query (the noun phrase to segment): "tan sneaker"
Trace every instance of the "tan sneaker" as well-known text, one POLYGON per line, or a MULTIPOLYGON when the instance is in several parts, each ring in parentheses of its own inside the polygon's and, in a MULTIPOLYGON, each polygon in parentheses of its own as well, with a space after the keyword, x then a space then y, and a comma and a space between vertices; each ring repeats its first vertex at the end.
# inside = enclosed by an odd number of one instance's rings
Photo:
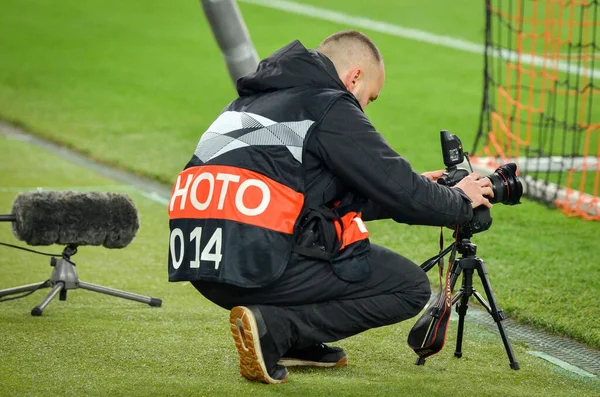
POLYGON ((254 311, 247 307, 241 306, 236 306, 231 310, 230 317, 230 327, 240 359, 240 374, 247 379, 272 384, 287 382, 287 369, 283 366, 276 363, 271 364, 266 362, 261 345, 261 338, 270 338, 266 325, 259 310, 255 309, 254 311))

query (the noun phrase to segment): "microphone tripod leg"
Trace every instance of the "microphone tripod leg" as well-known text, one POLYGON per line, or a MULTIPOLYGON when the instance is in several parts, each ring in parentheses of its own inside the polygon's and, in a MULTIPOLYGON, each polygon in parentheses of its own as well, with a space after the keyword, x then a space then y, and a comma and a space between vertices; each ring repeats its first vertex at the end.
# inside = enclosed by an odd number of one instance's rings
POLYGON ((41 316, 43 311, 46 307, 58 293, 62 291, 65 286, 64 282, 58 281, 60 282, 56 282, 53 288, 40 304, 33 308, 31 312, 31 316, 41 316))
POLYGON ((162 304, 162 300, 129 292, 106 287, 86 282, 79 281, 79 288, 80 288, 100 293, 113 296, 131 300, 147 304, 154 307, 160 307, 162 304))
POLYGON ((34 291, 39 289, 46 288, 51 286, 51 283, 48 281, 43 281, 45 282, 31 284, 18 287, 15 287, 3 290, 0 290, 0 297, 8 295, 15 294, 23 292, 27 292, 34 291))

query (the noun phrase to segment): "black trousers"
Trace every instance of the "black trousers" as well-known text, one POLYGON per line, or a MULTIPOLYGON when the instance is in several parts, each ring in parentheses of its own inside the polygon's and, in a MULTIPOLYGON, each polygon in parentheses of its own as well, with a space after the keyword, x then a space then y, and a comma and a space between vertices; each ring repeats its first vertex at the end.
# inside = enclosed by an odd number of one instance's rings
POLYGON ((371 272, 368 278, 359 282, 349 283, 338 278, 327 262, 312 260, 294 254, 283 275, 273 283, 263 288, 244 288, 220 283, 197 281, 191 282, 207 299, 226 309, 241 305, 254 305, 259 307, 281 358, 291 347, 300 349, 316 343, 337 341, 372 328, 393 324, 410 318, 418 314, 426 304, 431 294, 429 281, 425 273, 420 267, 398 254, 383 247, 371 244, 370 258, 371 272))

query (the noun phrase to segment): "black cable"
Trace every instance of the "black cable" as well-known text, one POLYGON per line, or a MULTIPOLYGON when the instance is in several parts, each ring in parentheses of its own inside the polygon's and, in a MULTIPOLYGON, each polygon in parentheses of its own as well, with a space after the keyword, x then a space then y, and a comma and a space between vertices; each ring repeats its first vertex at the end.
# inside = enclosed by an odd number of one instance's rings
MULTIPOLYGON (((39 284, 36 288, 21 295, 4 298, 0 298, 0 302, 4 302, 18 299, 23 298, 32 294, 36 291, 43 287, 47 285, 50 280, 49 279, 39 284)), ((30 252, 42 255, 54 257, 59 257, 64 255, 61 254, 52 254, 34 250, 27 248, 6 243, 0 242, 0 244, 9 247, 19 249, 30 252)), ((66 257, 65 259, 70 262, 66 257)))
POLYGON ((464 154, 469 166, 471 173, 473 172, 473 169, 472 165, 470 161, 469 153, 465 152, 464 154))
POLYGON ((23 298, 32 294, 41 288, 45 286, 50 281, 49 279, 41 283, 34 289, 24 294, 16 296, 14 296, 6 298, 0 298, 0 302, 3 302, 23 298))
POLYGON ((13 248, 19 249, 30 252, 42 255, 48 256, 59 257, 63 255, 61 254, 54 254, 46 253, 19 246, 14 245, 6 243, 0 242, 0 245, 2 245, 13 248))

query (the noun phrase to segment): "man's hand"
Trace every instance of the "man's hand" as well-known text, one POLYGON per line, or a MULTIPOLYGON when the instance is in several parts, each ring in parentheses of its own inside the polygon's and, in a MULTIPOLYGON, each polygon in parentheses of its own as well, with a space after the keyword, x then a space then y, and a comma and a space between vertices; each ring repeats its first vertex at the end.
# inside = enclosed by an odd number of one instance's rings
POLYGON ((423 176, 434 181, 435 182, 442 176, 445 171, 443 170, 437 170, 435 171, 425 172, 421 174, 423 176))
POLYGON ((473 208, 483 205, 492 209, 492 205, 486 196, 490 198, 493 197, 493 192, 491 182, 488 178, 481 178, 480 173, 475 172, 464 178, 454 186, 459 188, 471 199, 473 208))

